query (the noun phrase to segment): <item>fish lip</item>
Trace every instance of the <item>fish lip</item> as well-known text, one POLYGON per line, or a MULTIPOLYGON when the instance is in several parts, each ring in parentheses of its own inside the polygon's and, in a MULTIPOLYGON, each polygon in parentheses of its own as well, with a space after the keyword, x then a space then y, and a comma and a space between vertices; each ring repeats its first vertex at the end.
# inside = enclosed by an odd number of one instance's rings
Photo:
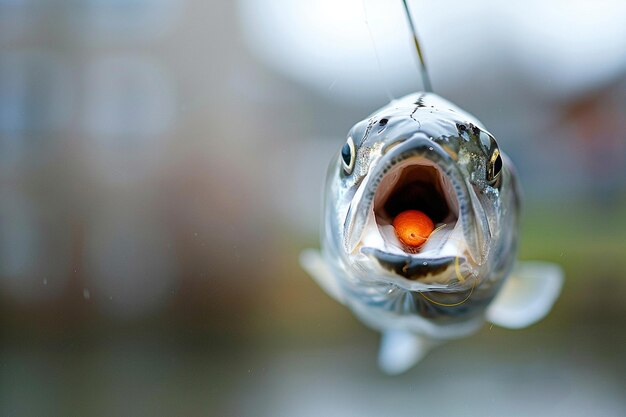
POLYGON ((457 262, 461 263, 466 261, 454 256, 445 256, 433 258, 418 258, 407 255, 396 254, 383 251, 377 248, 367 247, 363 247, 360 251, 365 255, 376 260, 381 267, 390 271, 411 281, 416 281, 429 275, 433 275, 441 273, 454 266, 457 262))
POLYGON ((344 224, 344 248, 348 254, 357 254, 365 227, 369 212, 372 208, 378 185, 384 176, 395 165, 413 156, 423 157, 434 163, 442 175, 446 175, 454 187, 454 192, 459 204, 458 221, 462 222, 466 244, 472 263, 481 263, 481 251, 479 242, 481 238, 476 228, 476 222, 473 217, 475 215, 472 205, 472 199, 468 184, 458 168, 454 159, 440 146, 419 131, 416 135, 401 142, 396 141, 392 149, 385 153, 377 160, 371 163, 376 165, 365 177, 350 204, 344 224))

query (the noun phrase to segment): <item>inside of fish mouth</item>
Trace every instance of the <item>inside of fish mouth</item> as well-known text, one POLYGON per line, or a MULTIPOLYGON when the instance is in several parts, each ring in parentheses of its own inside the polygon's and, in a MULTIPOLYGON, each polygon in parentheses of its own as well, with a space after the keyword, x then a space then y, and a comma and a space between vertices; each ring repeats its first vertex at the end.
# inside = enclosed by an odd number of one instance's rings
MULTIPOLYGON (((458 201, 451 182, 438 166, 433 162, 425 158, 417 157, 400 162, 384 176, 376 190, 373 207, 376 223, 380 227, 390 225, 398 214, 407 210, 419 210, 427 215, 437 227, 443 224, 454 226, 458 219, 458 201)), ((415 253, 416 249, 404 246, 404 250, 411 253, 415 253)))

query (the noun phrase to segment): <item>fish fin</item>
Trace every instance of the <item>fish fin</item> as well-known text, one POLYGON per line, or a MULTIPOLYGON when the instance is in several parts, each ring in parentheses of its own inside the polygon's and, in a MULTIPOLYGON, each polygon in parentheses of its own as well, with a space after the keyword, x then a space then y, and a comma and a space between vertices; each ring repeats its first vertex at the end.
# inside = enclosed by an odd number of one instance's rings
POLYGON ((302 267, 318 284, 326 293, 342 304, 344 303, 344 299, 341 288, 331 270, 319 251, 314 249, 306 249, 300 253, 300 263, 302 267))
POLYGON ((559 295, 563 284, 564 276, 562 269, 556 264, 544 262, 521 262, 516 265, 511 275, 504 284, 499 293, 488 308, 486 314, 487 320, 499 326, 514 329, 526 327, 539 321, 548 314, 559 295))
POLYGON ((390 375, 397 375, 405 372, 418 363, 437 343, 436 343, 425 337, 405 331, 399 330, 388 330, 383 333, 381 341, 378 359, 378 363, 381 370, 390 375))

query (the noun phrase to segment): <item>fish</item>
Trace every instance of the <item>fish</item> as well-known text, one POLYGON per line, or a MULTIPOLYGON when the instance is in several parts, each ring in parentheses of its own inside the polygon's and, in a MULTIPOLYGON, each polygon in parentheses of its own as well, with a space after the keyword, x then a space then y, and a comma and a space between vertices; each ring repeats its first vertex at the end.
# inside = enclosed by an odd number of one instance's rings
POLYGON ((473 335, 487 322, 506 328, 517 329, 536 323, 547 315, 558 298, 564 281, 563 271, 558 265, 539 261, 518 262, 521 195, 515 168, 494 137, 476 117, 432 92, 417 92, 392 101, 352 127, 345 142, 331 160, 325 186, 320 250, 308 248, 300 254, 301 265, 330 296, 347 307, 365 324, 382 333, 378 361, 380 368, 389 375, 408 371, 429 352, 445 342, 473 335), (420 248, 405 246, 394 233, 393 218, 405 210, 420 210, 437 226, 420 248))

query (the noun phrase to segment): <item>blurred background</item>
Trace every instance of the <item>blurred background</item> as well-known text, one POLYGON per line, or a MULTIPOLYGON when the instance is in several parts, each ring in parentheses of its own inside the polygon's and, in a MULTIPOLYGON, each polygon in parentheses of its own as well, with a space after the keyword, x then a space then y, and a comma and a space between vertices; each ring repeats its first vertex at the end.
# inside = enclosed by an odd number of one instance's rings
POLYGON ((321 189, 326 167, 352 125, 393 98, 422 89, 400 0, 355 0, 300 2, 285 0, 204 1, 200 0, 0 0, 0 416, 316 416, 445 415, 626 416, 626 302, 626 4, 622 1, 591 2, 583 1, 410 1, 436 92, 479 117, 515 162, 526 194, 521 258, 557 261, 568 274, 563 293, 549 318, 526 330, 510 331, 488 325, 476 336, 440 347, 409 373, 392 379, 376 369, 377 335, 322 292, 297 264, 300 249, 318 246, 321 189))

